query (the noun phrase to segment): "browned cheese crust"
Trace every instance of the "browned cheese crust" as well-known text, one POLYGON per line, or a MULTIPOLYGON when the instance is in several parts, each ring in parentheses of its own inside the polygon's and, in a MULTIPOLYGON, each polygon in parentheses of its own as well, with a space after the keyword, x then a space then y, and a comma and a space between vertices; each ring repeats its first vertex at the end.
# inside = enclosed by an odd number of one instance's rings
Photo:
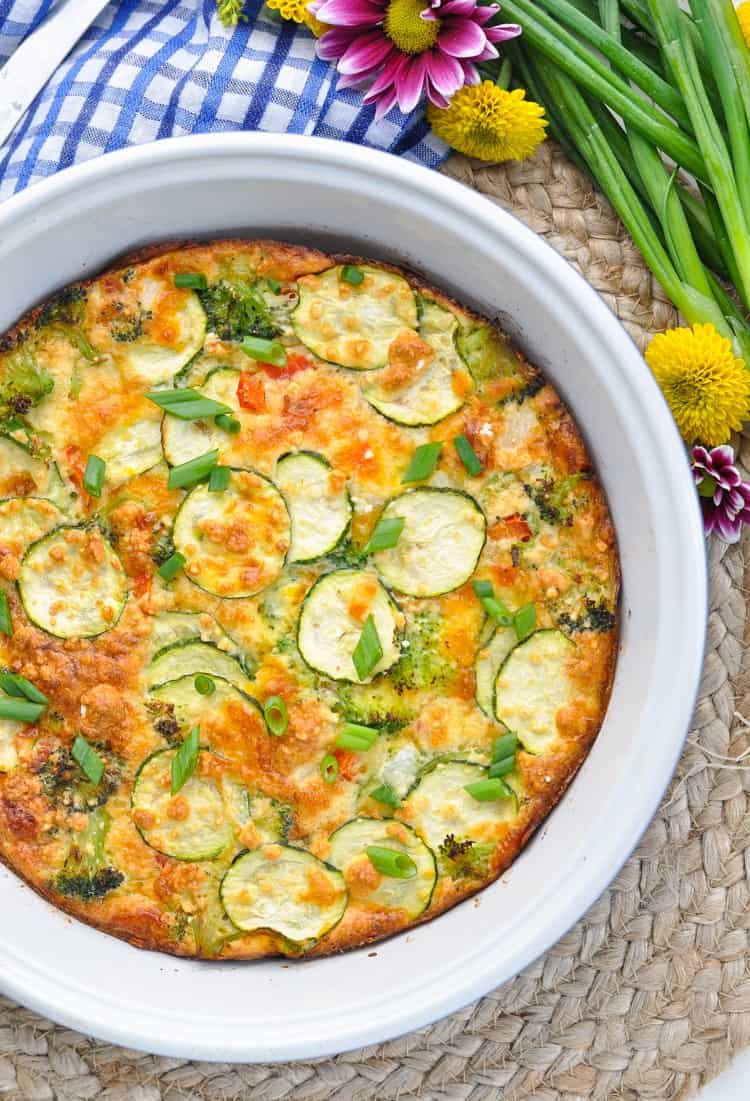
POLYGON ((0 667, 29 679, 50 701, 35 723, 0 719, 0 859, 56 907, 140 947, 205 958, 320 955, 377 940, 442 912, 496 879, 512 862, 575 776, 603 722, 616 656, 619 577, 615 537, 604 495, 579 432, 555 392, 496 327, 405 270, 276 242, 236 240, 148 249, 32 312, 0 341, 0 586, 10 608, 12 635, 0 634, 0 667), (381 597, 394 637, 381 639, 388 668, 360 679, 328 605, 315 623, 320 655, 299 626, 313 584, 338 569, 357 577, 340 610, 354 641, 381 597), (174 521, 193 487, 168 489, 169 468, 216 447, 236 489, 236 510, 215 526, 200 518, 185 536, 174 521), (334 831, 355 818, 373 820, 377 844, 416 846, 419 881, 389 879, 363 851, 342 867, 334 831), (420 497, 425 517, 407 520, 397 548, 373 555, 365 549, 385 504, 407 489, 447 491, 457 510, 454 521, 427 516, 438 495, 420 497), (179 422, 146 397, 147 392, 185 386, 217 397, 217 378, 239 430, 219 430, 212 419, 179 422), (143 762, 173 758, 195 718, 201 742, 194 775, 179 793, 147 784, 143 762), (468 803, 463 779, 488 778, 495 740, 511 729, 520 739, 500 799, 468 803), (153 664, 157 654, 199 653, 198 665, 166 665, 169 686, 186 670, 186 692, 203 671, 215 685, 188 722, 153 664), (283 455, 303 452, 322 457, 323 490, 310 488, 311 526, 294 476, 285 484, 278 465, 283 455), (88 579, 110 552, 126 596, 113 611, 88 579), (271 873, 231 892, 221 881, 245 852, 264 860, 271 873), (273 886, 288 846, 312 855, 300 889, 273 886), (352 512, 331 545, 291 561, 302 538, 319 539, 333 507, 352 512), (425 481, 402 483, 417 446, 440 441, 443 449, 425 481), (445 523, 456 525, 449 541, 462 547, 460 525, 480 525, 485 541, 467 560, 445 543, 445 523), (77 735, 86 739, 106 768, 96 784, 71 755, 77 735), (286 363, 269 363, 242 351, 243 335, 283 345, 286 363), (104 455, 107 469, 100 497, 85 492, 82 478, 90 455, 104 455), (347 721, 378 731, 370 749, 336 745, 347 721), (289 722, 279 737, 267 727, 262 705, 273 696, 283 699, 289 722), (456 581, 435 594, 403 590, 430 584, 430 556, 456 581), (392 564, 419 525, 439 541, 392 564), (167 581, 156 571, 178 547, 187 548, 185 567, 167 581), (453 441, 466 439, 482 470, 469 473, 453 441), (29 553, 60 525, 69 527, 45 557, 29 553), (487 615, 472 583, 491 584, 496 618, 487 615), (175 286, 176 274, 203 275, 207 289, 175 286), (32 597, 57 568, 40 612, 32 597), (456 775, 462 782, 441 795, 437 778, 456 775), (338 774, 328 783, 320 765, 331 756, 338 774), (54 501, 50 520, 29 498, 54 501), (526 628, 512 618, 521 608, 533 609, 526 628), (341 920, 322 919, 337 906, 341 890, 341 920), (343 647, 343 674, 330 672, 343 647), (225 664, 201 668, 206 653, 225 664), (266 927, 246 913, 270 914, 266 927), (305 929, 296 940, 284 921, 305 929))

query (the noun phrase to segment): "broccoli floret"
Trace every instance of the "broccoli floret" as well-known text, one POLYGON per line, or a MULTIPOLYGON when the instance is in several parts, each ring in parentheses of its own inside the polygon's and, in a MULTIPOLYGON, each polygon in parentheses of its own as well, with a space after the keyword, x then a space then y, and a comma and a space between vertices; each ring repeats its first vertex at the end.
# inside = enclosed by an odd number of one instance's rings
POLYGON ((54 803, 72 812, 87 812, 103 805, 119 785, 122 776, 121 765, 102 744, 96 743, 96 751, 105 763, 105 770, 98 785, 93 784, 82 771, 67 747, 59 746, 51 752, 37 772, 43 793, 54 803))
POLYGON ((29 347, 24 343, 19 343, 6 354, 0 365, 0 419, 24 415, 52 391, 54 384, 52 376, 37 363, 29 347))
POLYGON ((405 653, 390 672, 390 679, 397 691, 440 687, 449 681, 453 673, 453 668, 450 662, 440 653, 435 644, 440 631, 440 616, 435 610, 425 609, 415 615, 407 630, 407 636, 404 641, 405 653))
POLYGON ((130 343, 134 342, 143 336, 145 323, 153 318, 152 310, 141 310, 130 315, 124 314, 119 316, 110 323, 110 333, 113 339, 119 343, 130 343))
POLYGON ((83 324, 87 291, 82 287, 71 287, 62 292, 43 307, 35 323, 37 329, 51 328, 62 333, 76 346, 82 356, 90 362, 95 362, 99 357, 97 350, 90 343, 83 330, 83 324))
POLYGON ((151 549, 151 557, 157 566, 161 566, 165 562, 174 555, 175 551, 172 529, 164 529, 158 536, 151 549))
POLYGON ((120 886, 124 879, 124 875, 106 862, 105 845, 111 817, 102 806, 89 814, 87 827, 81 834, 74 836, 64 865, 53 881, 53 886, 60 894, 86 902, 98 899, 120 886))
POLYGON ((489 863, 496 846, 492 843, 476 843, 470 839, 459 840, 452 834, 448 834, 440 845, 438 850, 444 873, 454 878, 481 877, 486 875, 489 869, 489 863))
POLYGON ((586 630, 594 632, 607 633, 613 629, 616 621, 614 611, 609 608, 605 600, 596 601, 588 597, 584 602, 585 610, 582 615, 575 617, 568 613, 563 613, 558 616, 558 624, 572 633, 586 630))
POLYGON ((386 732, 398 731, 410 723, 415 717, 414 705, 397 690, 390 681, 380 680, 367 685, 353 684, 344 684, 339 687, 335 708, 346 720, 364 725, 376 726, 386 732))
POLYGON ((249 794, 249 815, 253 823, 266 840, 287 841, 293 823, 293 812, 290 806, 262 793, 249 794))
POLYGON ((180 726, 175 716, 174 704, 150 699, 145 704, 146 709, 150 716, 154 729, 170 745, 175 745, 178 741, 180 726))
POLYGON ((278 335, 278 330, 274 325, 263 298, 253 286, 245 282, 222 279, 203 290, 198 292, 203 308, 207 316, 207 328, 220 339, 226 341, 238 341, 249 335, 270 339, 278 335))

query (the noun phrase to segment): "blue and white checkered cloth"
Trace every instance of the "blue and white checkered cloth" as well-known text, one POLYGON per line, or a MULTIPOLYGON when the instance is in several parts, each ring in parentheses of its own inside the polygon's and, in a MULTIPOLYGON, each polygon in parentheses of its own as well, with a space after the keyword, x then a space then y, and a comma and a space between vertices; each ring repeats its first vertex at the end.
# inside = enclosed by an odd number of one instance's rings
MULTIPOLYGON (((447 149, 430 131, 421 111, 407 118, 395 110, 375 125, 373 107, 363 107, 358 91, 337 89, 333 67, 316 57, 314 37, 306 28, 273 19, 259 0, 247 0, 248 21, 231 30, 221 26, 214 0, 118 0, 108 5, 47 85, 6 145, 0 148, 0 200, 72 164, 118 148, 175 135, 213 131, 259 130, 324 136, 384 149, 432 167, 439 165, 447 149)), ((57 0, 0 0, 0 66, 50 11, 57 0)))

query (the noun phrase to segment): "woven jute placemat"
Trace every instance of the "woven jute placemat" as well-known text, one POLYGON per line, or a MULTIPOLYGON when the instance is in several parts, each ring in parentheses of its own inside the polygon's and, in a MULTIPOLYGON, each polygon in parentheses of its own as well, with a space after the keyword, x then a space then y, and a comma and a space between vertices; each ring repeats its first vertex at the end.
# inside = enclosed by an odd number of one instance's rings
MULTIPOLYGON (((677 775, 641 845, 599 901, 558 944, 514 980, 463 1011, 428 1028, 393 1041, 323 1061, 280 1065, 218 1065, 149 1056, 87 1039, 0 998, 0 1096, 27 1101, 170 1101, 244 1099, 263 1101, 404 1101, 418 1097, 426 1101, 684 1101, 750 1042, 749 908, 750 846, 750 767, 741 758, 750 745, 750 728, 742 716, 744 631, 746 606, 742 548, 713 543, 710 553, 711 604, 705 670, 694 722, 677 775)), ((642 347, 650 334, 677 320, 610 208, 552 144, 547 143, 532 162, 487 168, 453 157, 444 171, 505 206, 546 237, 598 289, 642 347)), ((750 440, 743 455, 750 461, 750 440)))

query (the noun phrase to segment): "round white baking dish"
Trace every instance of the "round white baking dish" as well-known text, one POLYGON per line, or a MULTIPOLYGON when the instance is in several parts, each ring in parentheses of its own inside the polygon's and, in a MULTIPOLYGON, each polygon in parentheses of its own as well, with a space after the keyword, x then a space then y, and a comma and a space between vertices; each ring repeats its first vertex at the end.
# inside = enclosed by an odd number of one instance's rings
POLYGON ((600 736, 569 792, 509 873, 479 896, 426 925, 371 948, 313 962, 201 963, 140 951, 60 914, 5 870, 1 870, 0 991, 46 1015, 94 1036, 152 1052, 214 1060, 279 1061, 321 1056, 380 1041, 431 1022, 488 992, 540 955, 576 921, 612 879, 644 831, 672 774, 688 727, 701 669, 707 598, 703 534, 685 454, 659 391, 632 342, 598 296, 563 259, 513 217, 454 181, 391 156, 336 142, 282 135, 236 134, 173 139, 105 156, 61 173, 0 206, 0 266, 5 274, 0 306, 0 333, 28 308, 71 279, 92 274, 123 251, 153 240, 246 233, 339 247, 412 265, 433 281, 504 324, 556 385, 582 428, 608 495, 618 534, 623 576, 621 647, 611 702, 600 736))

